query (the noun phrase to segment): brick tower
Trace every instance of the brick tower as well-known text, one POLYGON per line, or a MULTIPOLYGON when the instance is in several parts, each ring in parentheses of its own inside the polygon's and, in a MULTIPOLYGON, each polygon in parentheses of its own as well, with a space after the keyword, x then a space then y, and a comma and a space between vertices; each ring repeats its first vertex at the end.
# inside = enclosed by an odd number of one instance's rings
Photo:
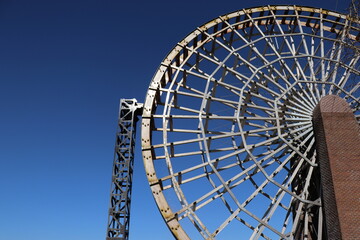
POLYGON ((348 240, 359 239, 360 233, 360 131, 359 126, 354 116, 353 112, 346 101, 338 96, 329 95, 323 97, 315 109, 313 115, 313 120, 316 142, 317 157, 320 168, 320 177, 322 192, 323 212, 325 221, 324 225, 326 234, 325 239, 337 240, 342 239, 348 240))

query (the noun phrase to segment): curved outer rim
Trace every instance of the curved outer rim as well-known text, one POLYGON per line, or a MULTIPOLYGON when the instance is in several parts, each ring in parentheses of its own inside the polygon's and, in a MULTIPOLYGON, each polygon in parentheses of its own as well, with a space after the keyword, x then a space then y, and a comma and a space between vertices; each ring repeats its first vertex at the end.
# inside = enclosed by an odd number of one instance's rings
MULTIPOLYGON (((157 177, 153 162, 154 154, 151 148, 151 122, 152 114, 156 108, 155 104, 157 92, 157 90, 162 84, 161 82, 163 74, 166 72, 167 68, 183 47, 187 45, 192 40, 206 30, 225 20, 240 16, 245 14, 273 10, 293 10, 305 12, 310 12, 324 14, 342 19, 346 19, 352 22, 353 20, 347 15, 336 12, 323 9, 304 6, 293 6, 283 5, 275 6, 267 6, 244 9, 227 14, 214 19, 201 26, 189 34, 172 49, 162 62, 155 74, 151 82, 147 92, 143 110, 141 135, 143 160, 148 181, 159 210, 168 226, 175 238, 180 239, 190 239, 176 218, 169 205, 162 191, 162 187, 157 177)), ((335 30, 324 26, 324 31, 333 31, 335 30)), ((357 36, 349 35, 348 38, 355 40, 357 36)), ((169 80, 167 78, 165 84, 167 84, 169 80)), ((305 25, 302 21, 301 23, 305 25)))

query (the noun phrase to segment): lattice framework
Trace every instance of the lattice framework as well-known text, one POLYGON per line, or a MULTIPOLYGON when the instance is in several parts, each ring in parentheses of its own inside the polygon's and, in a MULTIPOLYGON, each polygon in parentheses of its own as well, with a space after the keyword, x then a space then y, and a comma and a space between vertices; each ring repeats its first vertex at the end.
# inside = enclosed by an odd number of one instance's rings
POLYGON ((118 122, 118 128, 116 136, 115 149, 115 153, 113 165, 110 198, 109 214, 107 232, 107 240, 127 240, 129 237, 130 209, 131 202, 132 182, 134 159, 134 155, 136 131, 136 123, 138 119, 138 115, 141 114, 142 104, 137 103, 136 99, 120 99, 120 106, 118 122))
POLYGON ((352 108, 358 121, 360 116, 359 52, 359 30, 350 17, 329 10, 295 6, 267 6, 237 11, 217 18, 198 28, 177 44, 162 62, 149 87, 144 106, 142 125, 142 143, 144 164, 154 197, 165 220, 175 237, 179 239, 198 239, 201 235, 204 239, 227 238, 237 235, 245 239, 322 239, 323 227, 322 208, 318 184, 318 168, 312 122, 312 113, 319 100, 326 95, 333 94, 344 98, 352 108))

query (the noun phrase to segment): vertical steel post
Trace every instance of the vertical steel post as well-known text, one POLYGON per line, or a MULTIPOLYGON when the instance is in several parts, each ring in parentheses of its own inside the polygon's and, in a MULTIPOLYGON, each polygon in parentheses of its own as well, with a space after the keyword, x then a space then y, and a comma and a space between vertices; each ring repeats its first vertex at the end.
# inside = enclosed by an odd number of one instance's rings
POLYGON ((130 208, 131 201, 132 179, 134 160, 135 139, 136 133, 136 125, 138 118, 142 111, 142 104, 137 103, 136 99, 121 99, 118 120, 118 127, 116 136, 114 160, 113 165, 110 198, 107 232, 106 240, 127 240, 129 236, 130 208))

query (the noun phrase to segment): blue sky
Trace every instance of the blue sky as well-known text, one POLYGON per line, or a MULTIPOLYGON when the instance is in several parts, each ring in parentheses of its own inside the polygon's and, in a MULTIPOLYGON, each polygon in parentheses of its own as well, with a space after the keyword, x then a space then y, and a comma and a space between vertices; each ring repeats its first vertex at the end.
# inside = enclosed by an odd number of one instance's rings
MULTIPOLYGON (((105 239, 112 163, 119 98, 137 98, 139 102, 143 102, 147 87, 160 62, 176 43, 198 26, 220 15, 247 7, 274 4, 295 4, 326 8, 344 12, 349 1, 328 0, 314 1, 307 0, 299 1, 236 1, 232 0, 210 1, 125 1, 116 0, 96 1, 65 0, 59 1, 31 0, 2 0, 0 4, 0 194, 0 240, 68 240, 83 239, 90 240, 105 239)), ((130 239, 172 239, 159 214, 145 178, 139 144, 136 155, 130 239)))

